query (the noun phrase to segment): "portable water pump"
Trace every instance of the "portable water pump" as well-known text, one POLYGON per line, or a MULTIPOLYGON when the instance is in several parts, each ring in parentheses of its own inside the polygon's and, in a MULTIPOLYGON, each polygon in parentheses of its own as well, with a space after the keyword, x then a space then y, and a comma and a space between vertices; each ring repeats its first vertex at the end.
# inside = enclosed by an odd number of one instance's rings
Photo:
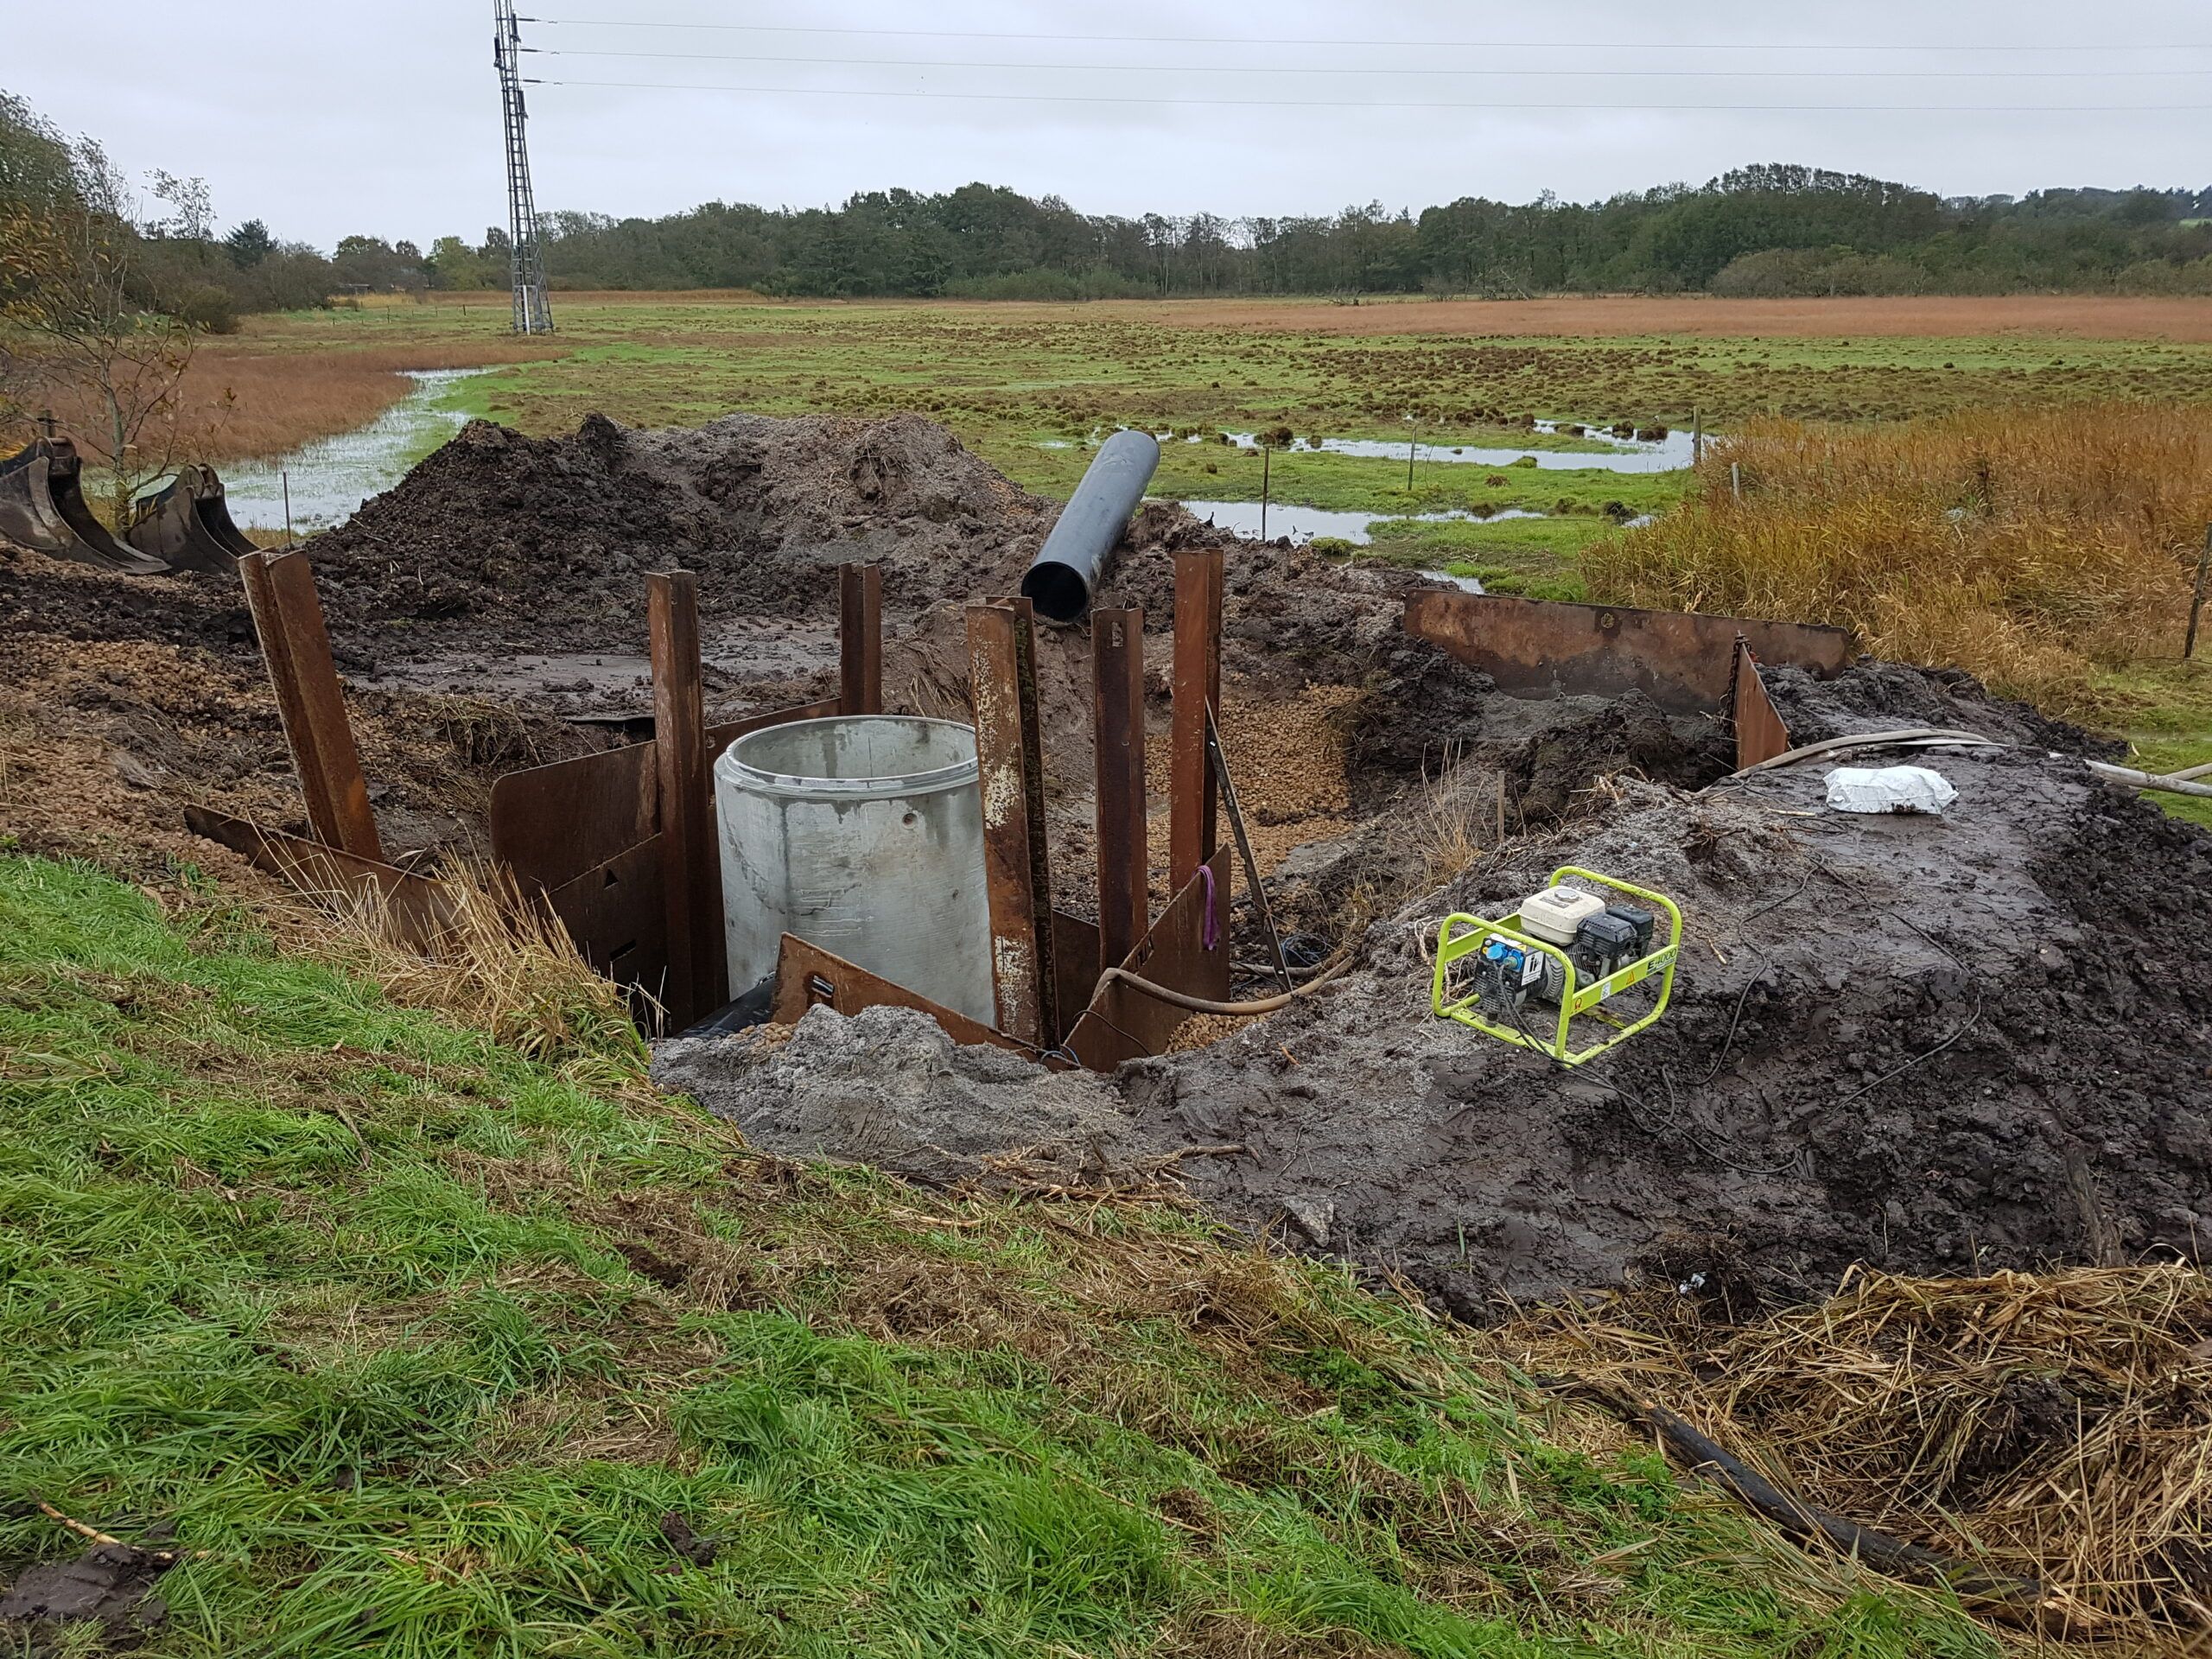
POLYGON ((1666 896, 1576 867, 1563 867, 1514 914, 1496 921, 1459 913, 1446 918, 1440 935, 1432 989, 1433 1011, 1504 1041, 1548 1052, 1566 1065, 1578 1065, 1618 1045, 1657 1020, 1669 1004, 1682 926, 1680 909, 1666 896), (1653 978, 1660 976, 1650 1007, 1629 1019, 1601 1005, 1653 978), (1570 1030, 1575 1020, 1586 1017, 1607 1027, 1611 1033, 1591 1046, 1576 1049, 1570 1030), (1668 924, 1665 942, 1654 948, 1661 916, 1668 924))

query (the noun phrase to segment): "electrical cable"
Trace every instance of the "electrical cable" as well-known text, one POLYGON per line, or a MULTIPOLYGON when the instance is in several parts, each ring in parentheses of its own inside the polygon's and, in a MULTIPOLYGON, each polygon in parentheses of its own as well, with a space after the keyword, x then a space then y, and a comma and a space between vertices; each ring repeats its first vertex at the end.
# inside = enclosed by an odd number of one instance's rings
POLYGON ((1176 36, 942 29, 905 29, 841 26, 706 22, 625 19, 525 17, 518 21, 554 27, 630 28, 674 30, 1082 43, 1318 47, 1332 48, 1613 50, 1654 51, 1770 51, 1867 53, 2038 53, 2212 51, 2212 42, 2089 43, 1872 43, 1762 41, 1628 41, 1370 39, 1330 37, 1176 36))
POLYGON ((1029 63, 993 60, 667 52, 529 47, 522 49, 535 55, 610 59, 903 68, 1130 73, 1274 74, 1313 76, 1356 75, 1410 75, 1490 79, 1540 78, 1611 79, 2164 79, 2212 75, 2212 67, 2101 70, 1853 70, 1518 68, 1412 66, 1223 66, 1166 63, 1029 63))
POLYGON ((1332 963, 1326 964, 1317 976, 1286 993, 1249 1001, 1229 1002, 1196 997, 1160 985, 1119 968, 1106 969, 1101 976, 1100 984, 1119 982, 1154 1000, 1193 1013, 1254 1018, 1279 1010, 1317 991, 1337 978, 1351 963, 1353 950, 1348 945, 1332 963))
POLYGON ((1040 92, 948 92, 917 89, 799 87, 718 83, 678 83, 531 77, 527 85, 569 88, 639 90, 658 92, 715 92, 763 96, 791 96, 1160 107, 1283 109, 1340 109, 1384 111, 1462 111, 1473 112, 1564 111, 1918 114, 2075 114, 2138 115, 2212 111, 2212 103, 2126 105, 1823 104, 1766 104, 1544 101, 1394 100, 1181 98, 1040 92))

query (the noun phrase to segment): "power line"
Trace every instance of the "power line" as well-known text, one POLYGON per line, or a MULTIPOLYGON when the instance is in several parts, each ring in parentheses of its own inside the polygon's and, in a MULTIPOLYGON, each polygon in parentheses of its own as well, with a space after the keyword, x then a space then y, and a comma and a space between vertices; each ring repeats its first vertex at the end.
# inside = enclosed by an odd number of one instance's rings
POLYGON ((1472 111, 1548 111, 1948 113, 1989 114, 2156 113, 2212 111, 2212 104, 2109 105, 1751 104, 1443 101, 1181 98, 1038 92, 944 92, 930 90, 836 88, 553 79, 531 80, 530 84, 548 86, 802 96, 1223 108, 1226 107, 1472 111))
POLYGON ((1939 53, 2033 52, 2042 53, 2212 51, 2212 42, 2146 42, 2120 45, 2085 41, 2010 44, 1892 43, 1853 44, 1834 42, 1637 41, 1633 41, 1365 39, 1334 37, 1174 36, 934 29, 899 29, 832 26, 675 22, 626 19, 531 18, 524 20, 550 26, 995 41, 1094 44, 1276 46, 1414 49, 1489 49, 1939 53))
POLYGON ((2100 70, 1751 70, 1424 67, 1410 66, 1219 66, 1172 64, 1021 63, 997 60, 899 59, 524 48, 536 55, 616 59, 932 69, 1014 70, 1030 72, 1235 73, 1297 75, 1433 75, 1466 78, 1618 78, 2043 79, 2167 78, 2212 75, 2212 66, 2196 68, 2100 70))

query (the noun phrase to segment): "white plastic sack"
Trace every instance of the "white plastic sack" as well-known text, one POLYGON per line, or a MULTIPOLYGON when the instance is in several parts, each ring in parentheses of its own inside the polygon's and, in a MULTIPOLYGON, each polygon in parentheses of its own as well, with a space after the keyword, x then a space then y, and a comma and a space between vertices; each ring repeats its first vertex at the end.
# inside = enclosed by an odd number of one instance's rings
POLYGON ((1955 788, 1942 776, 1925 767, 1906 766, 1872 769, 1838 767, 1827 776, 1827 803, 1831 809, 1854 813, 1912 813, 1939 814, 1958 797, 1955 788))

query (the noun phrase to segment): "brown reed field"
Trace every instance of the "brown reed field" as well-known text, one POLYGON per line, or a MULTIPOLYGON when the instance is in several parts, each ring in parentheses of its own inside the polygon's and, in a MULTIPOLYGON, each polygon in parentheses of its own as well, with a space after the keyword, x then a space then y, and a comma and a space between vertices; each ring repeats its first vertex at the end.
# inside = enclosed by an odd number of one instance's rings
POLYGON ((2113 672, 2180 657, 2196 564, 2212 518, 2212 410, 2185 404, 2113 402, 2064 406, 1984 409, 1866 427, 1762 421, 1708 451, 1691 501, 1649 526, 1591 549, 1584 563, 1592 594, 1606 602, 1799 620, 1847 626, 1880 658, 1967 669, 1998 690, 2085 718, 2126 715, 2113 672))

